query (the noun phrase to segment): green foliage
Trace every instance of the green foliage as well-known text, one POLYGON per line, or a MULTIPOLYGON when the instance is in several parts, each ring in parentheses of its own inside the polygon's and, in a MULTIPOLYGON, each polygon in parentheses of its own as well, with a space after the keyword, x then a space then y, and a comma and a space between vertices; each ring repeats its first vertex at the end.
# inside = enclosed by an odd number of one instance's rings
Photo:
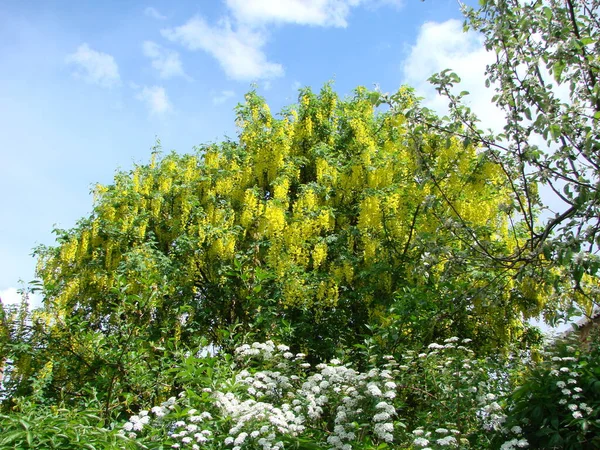
POLYGON ((577 338, 555 344, 545 356, 545 360, 533 366, 525 375, 520 385, 506 400, 506 409, 507 417, 504 425, 508 430, 516 427, 521 428, 523 436, 528 440, 532 448, 596 449, 600 444, 600 343, 597 335, 587 348, 581 348, 577 338))
MULTIPOLYGON (((104 404, 103 415, 110 418, 115 407, 124 408, 137 407, 152 400, 168 397, 174 387, 170 385, 172 378, 170 371, 184 356, 170 330, 159 330, 167 337, 157 344, 155 334, 157 330, 150 327, 142 327, 130 320, 132 316, 141 321, 149 320, 157 293, 153 290, 145 295, 127 293, 127 286, 119 284, 112 289, 116 302, 107 328, 101 333, 95 330, 87 318, 65 316, 60 326, 50 326, 39 313, 27 314, 23 322, 27 331, 24 335, 16 336, 6 346, 7 361, 3 383, 3 394, 15 398, 27 396, 39 404, 54 404, 58 402, 80 406, 85 403, 93 392, 96 399, 104 404)), ((194 346, 194 341, 189 341, 186 350, 194 346)), ((198 336, 197 342, 202 342, 198 336)))
POLYGON ((186 388, 183 394, 133 416, 123 426, 123 433, 151 449, 162 444, 192 449, 196 445, 212 448, 260 448, 343 449, 352 448, 369 449, 400 448, 486 448, 489 444, 489 433, 482 428, 488 417, 480 411, 496 396, 489 391, 502 395, 509 385, 504 361, 478 360, 459 338, 450 338, 443 344, 433 344, 419 352, 410 351, 399 353, 397 358, 391 355, 374 355, 365 371, 358 371, 349 363, 336 359, 312 366, 303 354, 292 354, 287 346, 270 342, 246 344, 236 348, 234 357, 189 357, 179 376, 186 388))
POLYGON ((37 404, 20 403, 17 409, 7 414, 0 414, 0 449, 61 449, 65 450, 78 449, 92 450, 109 449, 131 449, 140 448, 137 444, 131 442, 114 431, 109 430, 104 421, 100 416, 100 411, 92 409, 77 410, 54 407, 44 407, 37 404))
POLYGON ((27 378, 28 374, 32 373, 32 368, 36 366, 35 349, 42 346, 38 335, 34 333, 30 319, 27 292, 23 292, 20 304, 4 305, 0 300, 0 398, 13 395, 19 396, 30 392, 30 387, 27 378))

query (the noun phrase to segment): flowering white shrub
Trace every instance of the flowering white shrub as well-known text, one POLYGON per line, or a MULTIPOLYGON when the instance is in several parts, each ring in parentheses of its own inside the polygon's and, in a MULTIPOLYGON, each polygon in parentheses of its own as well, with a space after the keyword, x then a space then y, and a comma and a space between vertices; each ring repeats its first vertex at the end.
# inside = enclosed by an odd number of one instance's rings
POLYGON ((214 448, 276 450, 310 443, 313 447, 346 450, 384 445, 412 449, 483 448, 514 450, 525 448, 546 448, 557 443, 563 448, 587 448, 580 445, 595 442, 596 431, 600 429, 600 397, 594 390, 600 383, 596 352, 582 354, 574 346, 549 354, 540 364, 514 357, 477 360, 465 341, 450 337, 443 344, 433 343, 421 352, 406 351, 397 357, 390 355, 377 358, 367 370, 360 371, 337 359, 312 367, 301 353, 293 354, 285 344, 277 346, 270 341, 237 347, 233 357, 209 357, 192 359, 192 365, 212 375, 197 383, 190 382, 185 393, 132 416, 122 427, 121 433, 151 448, 163 445, 184 449, 214 448), (511 363, 522 373, 515 388, 511 383, 511 363), (533 369, 523 378, 528 363, 533 369))
MULTIPOLYGON (((322 448, 346 450, 376 446, 383 444, 403 448, 481 448, 480 431, 501 429, 502 413, 495 394, 505 380, 502 376, 490 377, 490 361, 478 361, 465 345, 469 341, 452 338, 441 344, 433 343, 421 352, 406 351, 397 358, 391 355, 380 357, 366 370, 360 371, 337 359, 311 367, 302 353, 293 354, 286 345, 276 345, 272 342, 245 344, 235 349, 233 359, 214 357, 198 358, 193 361, 197 365, 212 364, 210 383, 190 385, 184 394, 131 417, 123 426, 122 432, 152 448, 153 443, 179 448, 197 449, 207 445, 218 448, 274 450, 294 446, 302 442, 310 442, 322 448)), ((523 440, 517 440, 515 446, 522 446, 523 440)))

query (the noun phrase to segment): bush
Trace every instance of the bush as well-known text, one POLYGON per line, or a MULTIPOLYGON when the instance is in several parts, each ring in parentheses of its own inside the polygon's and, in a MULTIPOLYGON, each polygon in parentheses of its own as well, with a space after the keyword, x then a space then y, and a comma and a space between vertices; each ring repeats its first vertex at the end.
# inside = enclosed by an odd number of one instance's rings
POLYGON ((45 407, 38 404, 20 403, 16 410, 7 415, 0 415, 0 428, 3 432, 0 436, 0 449, 62 449, 66 450, 83 449, 92 449, 139 448, 137 444, 107 427, 106 423, 100 417, 99 411, 95 409, 88 409, 79 411, 54 407, 45 407))
POLYGON ((443 344, 432 344, 421 352, 407 351, 397 357, 390 355, 372 359, 372 365, 364 371, 357 371, 349 364, 336 359, 313 366, 307 362, 304 354, 293 354, 286 345, 276 345, 271 342, 246 344, 236 348, 234 358, 221 355, 201 358, 189 357, 179 377, 186 390, 180 396, 132 416, 122 427, 122 434, 150 448, 159 448, 163 445, 193 449, 206 448, 259 449, 266 450, 286 448, 381 449, 389 447, 402 448, 484 448, 489 442, 482 425, 490 418, 483 411, 497 395, 489 393, 506 390, 507 377, 489 375, 499 374, 497 362, 476 359, 471 351, 457 338, 450 338, 443 344))
MULTIPOLYGON (((506 400, 507 415, 504 429, 521 431, 533 448, 591 449, 600 447, 600 348, 597 336, 587 348, 582 348, 576 337, 566 340, 550 347, 544 361, 534 365, 526 374, 521 384, 506 400)), ((507 440, 500 434, 497 440, 507 440)), ((501 448, 513 448, 506 444, 501 448)))

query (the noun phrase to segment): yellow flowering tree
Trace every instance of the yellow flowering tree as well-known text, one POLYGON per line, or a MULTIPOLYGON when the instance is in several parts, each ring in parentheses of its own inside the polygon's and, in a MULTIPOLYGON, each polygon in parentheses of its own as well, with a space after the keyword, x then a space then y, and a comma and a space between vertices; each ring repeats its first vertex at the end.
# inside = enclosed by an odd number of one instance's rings
MULTIPOLYGON (((93 213, 71 230, 57 230, 58 246, 37 248, 45 308, 36 314, 49 335, 70 336, 72 323, 91 336, 87 341, 72 339, 68 351, 84 358, 103 345, 138 342, 131 357, 157 361, 167 347, 174 351, 197 350, 200 335, 217 345, 226 346, 231 330, 284 339, 318 357, 331 356, 342 344, 348 349, 370 334, 384 346, 419 344, 456 334, 473 339, 479 348, 504 344, 523 336, 523 318, 539 312, 544 300, 537 295, 521 295, 522 286, 512 281, 513 268, 491 266, 484 253, 489 248, 509 254, 519 242, 519 231, 502 212, 512 200, 499 169, 473 146, 432 130, 415 130, 413 122, 397 110, 377 108, 379 94, 359 87, 351 98, 341 99, 326 85, 318 94, 302 89, 298 102, 274 117, 262 98, 251 91, 237 110, 238 140, 198 147, 194 154, 161 156, 157 148, 150 163, 116 175, 112 185, 95 187, 93 213)), ((402 88, 396 97, 405 107, 417 108, 418 102, 409 88, 402 88)), ((115 377, 107 377, 106 385, 114 389, 115 377)), ((122 381, 131 378, 119 372, 122 381)))

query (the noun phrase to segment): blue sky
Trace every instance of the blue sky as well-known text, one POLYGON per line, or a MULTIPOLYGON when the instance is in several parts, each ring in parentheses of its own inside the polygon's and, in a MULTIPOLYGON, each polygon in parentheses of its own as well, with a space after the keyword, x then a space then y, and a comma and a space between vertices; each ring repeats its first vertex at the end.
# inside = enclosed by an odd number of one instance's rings
POLYGON ((331 79, 340 95, 350 94, 354 87, 379 85, 382 91, 394 91, 405 82, 419 89, 430 106, 443 111, 444 100, 436 98, 426 79, 434 72, 451 67, 463 76, 465 88, 472 92, 473 106, 491 124, 498 113, 489 107, 490 94, 483 90, 483 70, 489 57, 482 48, 480 36, 462 33, 462 19, 456 0, 223 0, 187 2, 5 0, 0 6, 0 135, 2 139, 0 167, 0 295, 5 301, 13 299, 20 280, 33 280, 35 261, 30 255, 35 245, 53 243, 52 227, 69 228, 91 211, 90 188, 96 183, 110 183, 116 169, 126 169, 148 160, 156 137, 161 140, 164 151, 190 152, 195 145, 236 136, 233 109, 254 82, 274 112, 296 100, 299 86, 318 88, 331 79))

